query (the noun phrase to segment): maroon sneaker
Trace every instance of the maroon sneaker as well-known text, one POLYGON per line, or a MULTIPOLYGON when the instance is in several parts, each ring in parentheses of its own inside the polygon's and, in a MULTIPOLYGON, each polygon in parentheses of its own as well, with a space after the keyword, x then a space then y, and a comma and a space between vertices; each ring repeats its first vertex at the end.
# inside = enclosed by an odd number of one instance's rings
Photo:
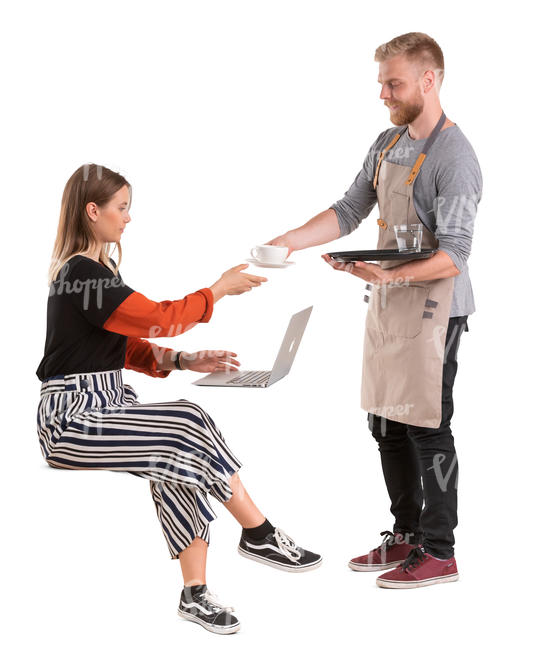
POLYGON ((416 547, 411 551, 406 559, 396 568, 378 577, 376 582, 379 587, 390 588, 416 588, 446 582, 458 581, 457 565, 454 557, 447 559, 438 559, 427 553, 420 547, 416 547))
POLYGON ((417 545, 406 543, 404 534, 400 533, 393 533, 389 531, 384 531, 379 534, 384 535, 382 543, 367 554, 352 559, 347 565, 354 571, 374 571, 388 569, 399 565, 417 545))

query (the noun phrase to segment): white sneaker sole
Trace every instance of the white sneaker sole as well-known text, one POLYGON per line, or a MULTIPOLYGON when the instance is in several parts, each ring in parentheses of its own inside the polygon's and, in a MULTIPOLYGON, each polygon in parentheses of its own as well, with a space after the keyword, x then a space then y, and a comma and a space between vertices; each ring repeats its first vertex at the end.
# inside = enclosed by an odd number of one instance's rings
POLYGON ((214 633, 223 635, 232 634, 240 630, 240 623, 230 626, 226 627, 218 626, 214 626, 199 619, 195 616, 184 611, 178 608, 177 612, 179 616, 185 619, 199 624, 207 630, 214 633))
POLYGON ((438 578, 433 578, 412 582, 402 582, 383 579, 379 577, 376 581, 377 586, 384 588, 400 589, 417 588, 437 584, 457 581, 459 577, 458 573, 447 576, 438 578))
POLYGON ((388 563, 375 565, 362 564, 354 563, 351 561, 347 564, 353 571, 362 572, 371 572, 389 569, 394 568, 400 564, 403 560, 388 563))
POLYGON ((239 546, 237 548, 240 555, 248 559, 282 570, 289 572, 305 572, 318 568, 322 563, 322 558, 312 564, 296 567, 291 567, 287 565, 278 563, 278 562, 259 557, 246 551, 239 546))

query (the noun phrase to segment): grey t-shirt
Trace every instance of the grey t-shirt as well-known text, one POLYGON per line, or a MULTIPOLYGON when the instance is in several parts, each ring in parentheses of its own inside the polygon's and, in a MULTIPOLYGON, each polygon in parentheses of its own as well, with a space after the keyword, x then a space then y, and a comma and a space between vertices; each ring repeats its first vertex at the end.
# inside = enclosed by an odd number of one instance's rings
MULTIPOLYGON (((475 152, 457 124, 440 131, 429 151, 414 182, 414 205, 418 217, 435 235, 439 242, 439 249, 446 252, 460 272, 454 279, 454 291, 450 316, 469 315, 475 311, 474 297, 470 280, 467 261, 470 254, 475 217, 482 190, 482 175, 475 152)), ((380 153, 404 127, 393 127, 381 133, 371 147, 363 163, 363 167, 342 199, 331 206, 337 213, 341 236, 345 236, 358 227, 362 220, 367 217, 377 202, 377 197, 372 182, 380 153)), ((408 135, 408 128, 386 155, 385 161, 412 167, 427 139, 414 140, 408 135)))

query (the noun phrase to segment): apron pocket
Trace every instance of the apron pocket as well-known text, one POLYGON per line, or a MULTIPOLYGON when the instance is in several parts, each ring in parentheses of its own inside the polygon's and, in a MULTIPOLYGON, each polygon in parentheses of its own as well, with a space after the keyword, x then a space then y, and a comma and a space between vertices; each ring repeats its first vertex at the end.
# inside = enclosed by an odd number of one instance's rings
POLYGON ((390 195, 390 216, 391 228, 393 235, 392 235, 395 239, 395 235, 393 232, 393 224, 408 223, 410 204, 410 195, 404 194, 394 191, 392 191, 390 195))
POLYGON ((422 329, 424 307, 429 294, 429 288, 413 284, 398 286, 386 286, 380 289, 378 296, 378 312, 380 327, 384 334, 407 338, 414 338, 419 335, 422 329))

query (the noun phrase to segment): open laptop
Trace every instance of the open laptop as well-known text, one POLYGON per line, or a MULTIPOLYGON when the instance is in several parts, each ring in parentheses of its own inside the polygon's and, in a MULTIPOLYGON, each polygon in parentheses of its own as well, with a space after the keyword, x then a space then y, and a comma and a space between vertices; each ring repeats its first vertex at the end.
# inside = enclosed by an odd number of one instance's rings
POLYGON ((252 387, 268 387, 288 374, 293 362, 311 313, 313 305, 292 316, 273 367, 271 371, 223 371, 211 373, 192 383, 201 386, 252 387))

